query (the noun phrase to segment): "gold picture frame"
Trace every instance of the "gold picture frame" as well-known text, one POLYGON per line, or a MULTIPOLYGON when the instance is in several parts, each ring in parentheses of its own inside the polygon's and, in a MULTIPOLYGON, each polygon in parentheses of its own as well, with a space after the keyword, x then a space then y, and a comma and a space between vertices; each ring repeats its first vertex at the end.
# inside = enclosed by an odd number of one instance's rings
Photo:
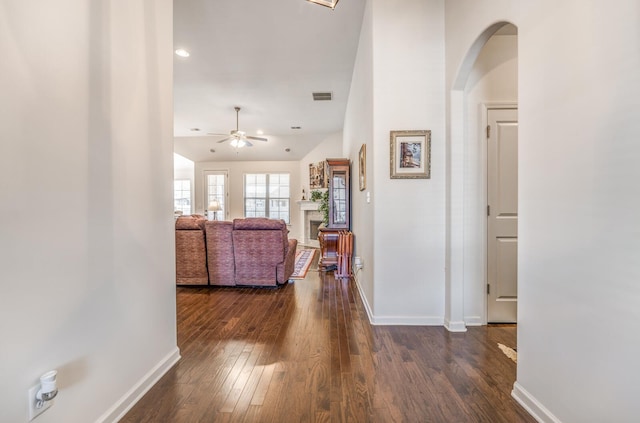
POLYGON ((402 131, 390 131, 390 179, 430 179, 430 154, 431 134, 431 130, 404 130, 402 131))
POLYGON ((362 145, 359 151, 359 179, 358 177, 359 183, 359 190, 363 192, 366 188, 366 144, 362 144, 362 145))

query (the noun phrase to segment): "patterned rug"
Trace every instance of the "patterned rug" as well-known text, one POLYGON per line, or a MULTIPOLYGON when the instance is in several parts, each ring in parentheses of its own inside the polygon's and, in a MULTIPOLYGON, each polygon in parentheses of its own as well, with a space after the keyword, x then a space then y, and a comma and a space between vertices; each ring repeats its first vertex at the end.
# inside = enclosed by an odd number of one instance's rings
POLYGON ((316 253, 316 249, 304 249, 297 252, 295 259, 295 264, 294 271, 290 279, 304 279, 310 267, 316 253))

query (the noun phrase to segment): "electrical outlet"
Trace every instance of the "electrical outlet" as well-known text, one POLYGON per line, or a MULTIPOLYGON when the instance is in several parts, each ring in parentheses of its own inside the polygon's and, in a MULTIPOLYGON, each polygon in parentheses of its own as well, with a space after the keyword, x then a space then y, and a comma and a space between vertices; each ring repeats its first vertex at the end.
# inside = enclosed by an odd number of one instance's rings
POLYGON ((354 258, 354 264, 356 269, 362 269, 363 267, 363 263, 361 257, 357 256, 355 257, 354 258))
POLYGON ((53 405, 54 400, 44 402, 41 408, 37 408, 36 405, 37 402, 36 395, 41 386, 40 384, 39 384, 29 389, 28 394, 28 418, 30 422, 53 405))

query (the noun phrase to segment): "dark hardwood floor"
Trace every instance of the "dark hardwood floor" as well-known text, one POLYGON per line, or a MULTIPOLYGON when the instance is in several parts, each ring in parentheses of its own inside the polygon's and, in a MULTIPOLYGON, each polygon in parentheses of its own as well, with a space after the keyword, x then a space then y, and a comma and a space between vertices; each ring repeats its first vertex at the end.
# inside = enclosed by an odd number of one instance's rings
POLYGON ((371 327, 354 283, 311 270, 305 279, 275 289, 255 288, 177 288, 178 341, 182 358, 130 411, 121 422, 488 422, 494 423, 535 422, 510 396, 517 366, 498 349, 497 342, 515 347, 516 326, 472 327, 465 333, 450 333, 441 327, 371 327))

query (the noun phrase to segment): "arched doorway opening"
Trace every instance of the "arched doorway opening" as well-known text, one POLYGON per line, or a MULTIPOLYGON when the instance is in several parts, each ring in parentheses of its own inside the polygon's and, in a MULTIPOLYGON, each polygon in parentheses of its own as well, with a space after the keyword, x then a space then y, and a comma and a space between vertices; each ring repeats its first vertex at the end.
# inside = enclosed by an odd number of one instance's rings
MULTIPOLYGON (((490 156, 488 130, 491 110, 517 109, 517 27, 505 21, 490 25, 470 47, 450 91, 450 141, 448 153, 448 243, 449 267, 448 284, 449 306, 448 329, 454 331, 464 331, 467 325, 482 325, 488 322, 488 299, 499 294, 498 304, 503 305, 516 297, 516 292, 507 292, 504 285, 488 285, 488 255, 495 261, 496 249, 488 243, 489 218, 491 214, 487 197, 490 191, 487 176, 492 176, 487 162, 490 156)), ((506 255, 513 258, 512 264, 498 269, 499 276, 503 279, 516 276, 517 243, 503 237, 499 239, 497 255, 504 259, 506 255)), ((517 170, 517 146, 514 158, 517 170)), ((510 210, 506 213, 513 217, 514 212, 510 210)), ((517 205, 517 194, 513 203, 517 205)))

